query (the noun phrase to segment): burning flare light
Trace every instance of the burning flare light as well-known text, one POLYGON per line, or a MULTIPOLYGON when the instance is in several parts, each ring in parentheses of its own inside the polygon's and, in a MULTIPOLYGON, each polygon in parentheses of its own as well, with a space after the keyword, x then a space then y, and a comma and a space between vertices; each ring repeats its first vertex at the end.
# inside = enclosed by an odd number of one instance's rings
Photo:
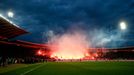
POLYGON ((87 53, 88 53, 87 48, 89 48, 89 43, 88 43, 86 35, 84 33, 77 31, 78 32, 67 33, 60 36, 55 36, 50 40, 50 44, 53 46, 55 46, 55 48, 53 47, 51 47, 52 49, 51 48, 52 52, 51 57, 57 58, 60 59, 80 59, 84 58, 87 53))

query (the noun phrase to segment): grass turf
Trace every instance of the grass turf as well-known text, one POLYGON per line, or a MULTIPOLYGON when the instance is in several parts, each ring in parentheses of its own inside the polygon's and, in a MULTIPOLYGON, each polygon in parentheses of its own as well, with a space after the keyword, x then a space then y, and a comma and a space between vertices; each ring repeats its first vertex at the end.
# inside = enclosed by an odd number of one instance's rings
POLYGON ((47 62, 49 63, 38 64, 34 64, 30 66, 22 67, 12 70, 0 73, 0 75, 134 75, 134 62, 47 62))

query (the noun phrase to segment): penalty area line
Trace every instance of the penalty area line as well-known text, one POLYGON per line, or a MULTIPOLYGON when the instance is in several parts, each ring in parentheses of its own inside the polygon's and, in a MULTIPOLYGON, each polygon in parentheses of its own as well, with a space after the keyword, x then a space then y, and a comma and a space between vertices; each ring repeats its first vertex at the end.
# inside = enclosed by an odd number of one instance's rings
POLYGON ((33 71, 45 65, 42 65, 44 64, 40 65, 27 71, 23 73, 19 74, 21 75, 24 75, 33 71))

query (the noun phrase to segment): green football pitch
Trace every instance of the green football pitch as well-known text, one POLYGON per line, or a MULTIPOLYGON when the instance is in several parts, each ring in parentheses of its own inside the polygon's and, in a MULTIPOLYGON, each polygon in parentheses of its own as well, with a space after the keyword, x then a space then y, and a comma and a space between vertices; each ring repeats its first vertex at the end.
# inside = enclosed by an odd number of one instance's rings
POLYGON ((25 64, 18 64, 10 65, 6 67, 2 68, 1 66, 0 69, 0 75, 134 75, 134 62, 109 62, 111 61, 103 62, 105 61, 99 62, 100 61, 96 62, 51 62, 36 64, 29 64, 31 65, 25 64))

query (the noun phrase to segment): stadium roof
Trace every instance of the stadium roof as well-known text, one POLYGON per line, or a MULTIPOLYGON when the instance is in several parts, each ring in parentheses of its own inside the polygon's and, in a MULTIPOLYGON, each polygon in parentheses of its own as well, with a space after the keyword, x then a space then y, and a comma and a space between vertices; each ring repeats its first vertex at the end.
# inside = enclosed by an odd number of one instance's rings
MULTIPOLYGON (((27 44, 20 43, 7 41, 0 41, 0 45, 3 46, 4 45, 9 48, 11 47, 11 46, 15 48, 16 47, 21 47, 29 49, 40 49, 42 47, 40 46, 39 46, 27 44)), ((31 42, 31 44, 32 44, 32 43, 31 42)))
POLYGON ((20 35, 27 33, 29 33, 24 30, 19 28, 20 27, 14 24, 10 21, 1 15, 0 16, 0 38, 9 38, 7 39, 13 38, 20 35))

